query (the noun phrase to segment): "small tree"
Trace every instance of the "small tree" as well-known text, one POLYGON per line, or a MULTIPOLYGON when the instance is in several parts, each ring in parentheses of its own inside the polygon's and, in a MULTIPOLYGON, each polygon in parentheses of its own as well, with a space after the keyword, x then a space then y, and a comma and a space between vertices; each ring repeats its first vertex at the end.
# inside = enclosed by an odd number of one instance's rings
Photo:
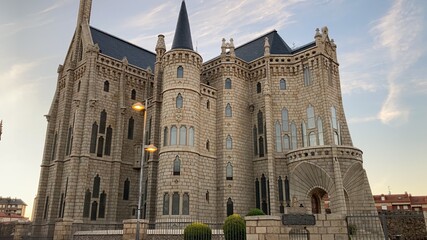
POLYGON ((254 208, 250 209, 250 210, 246 216, 254 216, 265 215, 265 214, 261 209, 255 208, 254 208))
POLYGON ((208 225, 202 223, 194 222, 186 227, 184 230, 184 240, 201 240, 199 239, 207 240, 211 240, 212 236, 212 231, 209 227, 208 225))
POLYGON ((223 228, 225 240, 246 240, 246 227, 244 219, 239 215, 237 214, 233 214, 226 218, 223 228))

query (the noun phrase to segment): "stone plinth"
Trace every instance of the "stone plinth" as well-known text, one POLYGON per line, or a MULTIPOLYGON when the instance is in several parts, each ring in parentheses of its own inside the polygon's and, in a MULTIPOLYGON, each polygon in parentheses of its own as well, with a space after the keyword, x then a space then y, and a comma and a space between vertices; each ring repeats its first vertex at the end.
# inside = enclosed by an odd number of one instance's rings
POLYGON ((57 221, 55 225, 54 236, 54 240, 68 240, 72 239, 72 226, 74 221, 71 219, 61 219, 57 221))
MULTIPOLYGON (((123 220, 123 236, 122 240, 134 240, 136 236, 137 222, 137 221, 138 220, 134 219, 123 220)), ((141 220, 140 221, 140 240, 144 240, 146 236, 147 228, 148 230, 148 220, 143 219, 141 220)))

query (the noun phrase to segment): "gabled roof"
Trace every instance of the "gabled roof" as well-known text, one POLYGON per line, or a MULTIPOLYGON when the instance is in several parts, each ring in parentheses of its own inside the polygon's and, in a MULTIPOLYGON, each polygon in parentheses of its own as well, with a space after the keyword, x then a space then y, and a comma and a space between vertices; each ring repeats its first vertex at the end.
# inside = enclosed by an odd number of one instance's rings
POLYGON ((154 67, 156 59, 156 54, 114 36, 95 28, 91 26, 90 29, 93 41, 95 43, 99 46, 101 53, 121 61, 125 56, 129 63, 138 67, 145 69, 149 66, 154 72, 154 67))
POLYGON ((178 19, 172 46, 172 49, 186 49, 193 50, 193 46, 192 41, 190 26, 187 12, 186 7, 185 1, 182 1, 181 7, 178 19))
POLYGON ((245 44, 240 46, 235 49, 236 56, 247 62, 250 62, 260 57, 264 56, 264 47, 265 37, 268 37, 269 42, 270 46, 270 54, 293 54, 304 50, 311 47, 315 46, 315 42, 312 42, 296 49, 292 50, 277 32, 278 31, 274 30, 257 38, 245 44))

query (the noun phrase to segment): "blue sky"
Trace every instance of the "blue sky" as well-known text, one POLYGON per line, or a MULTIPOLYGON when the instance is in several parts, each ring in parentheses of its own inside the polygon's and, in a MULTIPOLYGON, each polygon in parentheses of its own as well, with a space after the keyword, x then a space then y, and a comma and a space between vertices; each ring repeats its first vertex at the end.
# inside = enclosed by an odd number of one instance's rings
MULTIPOLYGON (((219 54, 222 38, 233 38, 236 47, 275 28, 289 45, 298 47, 314 40, 315 29, 328 25, 330 37, 334 39, 337 46, 344 106, 354 146, 364 150, 364 164, 374 194, 387 193, 390 186, 391 193, 402 193, 406 191, 415 195, 427 195, 426 176, 427 170, 427 158, 423 150, 427 149, 427 53, 427 18, 427 2, 423 0, 263 0, 186 0, 194 44, 206 62, 219 54)), ((0 143, 0 196, 20 197, 30 206, 29 215, 37 189, 47 122, 43 116, 47 114, 55 91, 58 64, 62 64, 75 29, 79 1, 75 0, 3 0, 0 9, 0 117, 3 121, 3 134, 0 143)), ((181 0, 140 1, 130 0, 93 0, 91 25, 154 52, 157 34, 165 34, 168 49, 171 45, 181 0)))

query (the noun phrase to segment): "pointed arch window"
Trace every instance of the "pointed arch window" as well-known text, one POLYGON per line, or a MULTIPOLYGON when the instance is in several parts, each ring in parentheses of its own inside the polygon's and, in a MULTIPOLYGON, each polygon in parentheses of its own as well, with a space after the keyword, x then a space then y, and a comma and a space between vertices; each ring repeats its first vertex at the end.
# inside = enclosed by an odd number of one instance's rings
POLYGON ((231 89, 232 87, 232 82, 230 78, 227 78, 225 81, 225 89, 231 89))
POLYGON ((314 132, 310 132, 309 135, 309 146, 316 146, 317 144, 316 134, 314 132))
POLYGON ((128 178, 127 178, 124 183, 123 199, 124 200, 129 200, 130 186, 130 182, 128 178))
POLYGON ((104 141, 104 137, 100 136, 98 139, 97 157, 102 157, 103 155, 104 141))
POLYGON ((109 92, 110 85, 109 81, 105 81, 104 84, 104 88, 102 89, 106 92, 109 92))
POLYGON ((258 155, 257 140, 257 129, 255 125, 254 124, 253 131, 253 141, 254 147, 253 145, 254 149, 254 155, 258 155))
POLYGON ((290 139, 288 134, 285 134, 283 137, 283 142, 284 150, 290 150, 290 139))
POLYGON ((176 108, 181 109, 183 106, 183 98, 181 94, 182 93, 178 93, 177 97, 176 98, 176 108))
POLYGON ((179 156, 176 156, 176 157, 173 163, 173 175, 180 175, 181 160, 180 160, 179 156))
POLYGON ((105 110, 105 109, 101 112, 100 117, 100 122, 99 129, 99 133, 105 133, 106 126, 107 114, 105 110))
POLYGON ((233 167, 230 162, 228 162, 226 168, 226 180, 233 180, 233 167))
POLYGON ((88 218, 90 214, 90 205, 91 197, 91 193, 89 189, 87 189, 85 193, 84 203, 83 210, 83 217, 88 218))
POLYGON ((258 140, 259 150, 259 157, 264 157, 264 140, 262 136, 261 137, 260 136, 258 140))
POLYGON ((191 146, 194 146, 194 127, 190 127, 189 130, 189 140, 188 138, 189 143, 187 143, 191 146))
POLYGON ((101 218, 105 218, 106 202, 107 194, 103 191, 100 196, 99 210, 98 217, 101 218))
POLYGON ((232 117, 232 108, 230 104, 231 103, 227 103, 225 110, 225 116, 228 117, 232 117))
POLYGON ((306 86, 308 86, 312 84, 311 75, 310 69, 308 64, 306 64, 303 66, 303 70, 304 84, 306 86))
POLYGON ((168 144, 168 127, 166 127, 164 128, 163 141, 163 146, 167 146, 168 144))
POLYGON ((180 209, 180 197, 178 192, 174 192, 172 196, 172 215, 179 215, 180 209))
POLYGON ((292 150, 298 149, 297 148, 297 129, 295 123, 291 123, 291 146, 292 150))
POLYGON ((132 89, 131 94, 131 98, 132 100, 136 100, 136 90, 134 89, 132 89))
POLYGON ((302 122, 301 127, 301 138, 302 136, 301 140, 302 138, 303 147, 307 147, 307 133, 306 126, 305 122, 302 122))
POLYGON ((91 215, 90 219, 94 221, 97 219, 97 213, 98 205, 97 201, 93 201, 95 202, 92 202, 91 211, 91 215))
POLYGON ((255 185, 256 201, 256 208, 260 209, 260 189, 259 182, 258 178, 256 178, 255 185))
POLYGON ((230 135, 228 135, 226 139, 226 149, 232 149, 232 139, 230 135))
POLYGON ((267 200, 268 202, 267 195, 267 180, 264 174, 262 174, 261 181, 261 207, 263 212, 267 214, 268 212, 268 207, 267 200))
POLYGON ((128 134, 127 138, 129 139, 133 139, 134 129, 134 119, 132 116, 128 121, 128 134))
POLYGON ((181 126, 180 129, 180 136, 179 145, 187 145, 187 130, 186 126, 181 126))
POLYGON ((189 215, 189 208, 190 202, 189 195, 188 193, 184 193, 183 196, 183 200, 182 215, 189 215))
POLYGON ((177 128, 176 126, 172 126, 171 129, 171 131, 170 136, 171 134, 170 140, 170 144, 173 145, 177 145, 177 128))
POLYGON ((260 109, 257 115, 258 129, 258 134, 263 134, 264 125, 263 120, 263 114, 261 110, 260 109))
POLYGON ((183 78, 184 72, 184 68, 181 66, 180 65, 177 69, 177 78, 183 78))
POLYGON ((283 108, 281 113, 282 123, 282 130, 287 132, 288 130, 289 132, 289 125, 288 110, 285 108, 283 108))
POLYGON ((276 137, 275 135, 276 141, 276 152, 282 152, 282 145, 281 128, 280 124, 277 120, 276 122, 275 125, 275 133, 276 137))
POLYGON ((332 128, 334 129, 338 129, 337 118, 336 108, 333 105, 331 108, 331 112, 332 128))
POLYGON ((324 145, 323 127, 323 124, 321 118, 319 117, 317 121, 318 131, 318 133, 319 145, 324 145))
POLYGON ((312 129, 315 128, 315 122, 314 109, 312 105, 310 104, 307 109, 306 111, 307 117, 307 125, 308 129, 312 129))
POLYGON ((286 90, 287 86, 286 85, 286 80, 285 79, 281 79, 280 82, 280 90, 286 90))
POLYGON ((169 193, 164 193, 163 200, 163 215, 169 215, 169 204, 170 198, 169 193))
POLYGON ((233 204, 234 206, 232 199, 230 198, 228 198, 227 205, 226 210, 227 208, 227 217, 233 214, 234 212, 234 208, 233 204))
POLYGON ((107 129, 106 140, 104 153, 106 156, 110 156, 111 152, 112 137, 113 131, 110 125, 107 129))
POLYGON ((257 93, 261 93, 262 89, 261 88, 261 84, 259 81, 256 86, 256 89, 257 93))
POLYGON ((94 198, 98 198, 99 197, 100 185, 100 179, 99 174, 97 174, 94 179, 93 186, 93 193, 92 197, 94 198))

